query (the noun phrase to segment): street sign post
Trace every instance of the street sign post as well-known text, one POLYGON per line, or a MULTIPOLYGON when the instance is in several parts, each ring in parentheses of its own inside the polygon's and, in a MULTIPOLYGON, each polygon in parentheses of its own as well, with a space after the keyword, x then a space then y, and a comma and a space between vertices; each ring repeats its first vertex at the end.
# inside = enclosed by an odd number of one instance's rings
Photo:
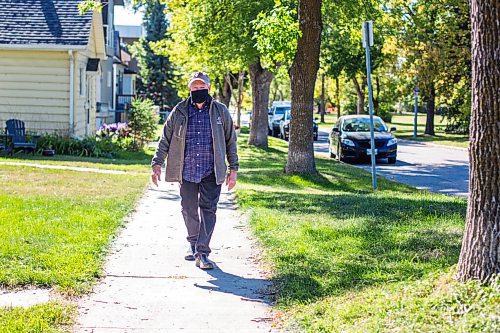
POLYGON ((417 137, 417 129, 418 111, 418 95, 420 90, 419 89, 417 86, 415 86, 414 91, 414 125, 413 138, 416 139, 417 137))
POLYGON ((368 101, 369 101, 370 128, 371 157, 372 171, 372 185, 374 192, 377 188, 376 167, 376 154, 374 134, 373 104, 373 96, 371 76, 371 69, 370 46, 374 45, 373 36, 373 21, 368 21, 363 23, 362 35, 363 37, 363 47, 365 47, 366 53, 367 82, 368 86, 369 97, 368 101))

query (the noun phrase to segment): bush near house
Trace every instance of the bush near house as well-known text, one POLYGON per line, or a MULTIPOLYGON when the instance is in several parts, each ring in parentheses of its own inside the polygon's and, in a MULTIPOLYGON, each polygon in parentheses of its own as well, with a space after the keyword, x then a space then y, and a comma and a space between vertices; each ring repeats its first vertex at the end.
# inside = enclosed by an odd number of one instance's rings
POLYGON ((115 157, 116 151, 120 149, 118 145, 110 138, 86 137, 82 139, 72 138, 56 134, 45 134, 40 137, 37 142, 38 152, 40 152, 45 149, 54 149, 58 155, 65 155, 85 157, 100 157, 111 158, 115 157))
POLYGON ((153 111, 154 102, 148 99, 143 100, 135 99, 132 102, 132 108, 129 119, 129 124, 134 140, 134 148, 138 150, 142 149, 146 143, 154 139, 159 121, 159 117, 153 111))
POLYGON ((47 134, 43 135, 38 139, 37 146, 39 152, 46 149, 54 149, 58 155, 65 155, 85 157, 106 158, 115 158, 119 151, 140 151, 148 141, 154 139, 158 120, 152 111, 152 102, 148 101, 142 102, 136 101, 131 113, 131 119, 130 123, 114 123, 102 125, 96 132, 96 136, 92 137, 86 137, 82 139, 72 138, 56 134, 47 134))

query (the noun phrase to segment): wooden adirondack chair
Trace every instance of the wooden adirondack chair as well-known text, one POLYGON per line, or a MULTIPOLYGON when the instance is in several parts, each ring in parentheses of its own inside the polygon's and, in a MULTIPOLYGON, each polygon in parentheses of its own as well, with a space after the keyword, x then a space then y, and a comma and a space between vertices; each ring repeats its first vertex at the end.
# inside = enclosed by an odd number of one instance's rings
POLYGON ((6 121, 6 133, 11 137, 12 145, 12 150, 21 149, 24 151, 31 151, 33 155, 36 149, 36 140, 39 136, 32 136, 32 142, 28 142, 26 137, 25 125, 23 121, 16 119, 11 119, 6 121))

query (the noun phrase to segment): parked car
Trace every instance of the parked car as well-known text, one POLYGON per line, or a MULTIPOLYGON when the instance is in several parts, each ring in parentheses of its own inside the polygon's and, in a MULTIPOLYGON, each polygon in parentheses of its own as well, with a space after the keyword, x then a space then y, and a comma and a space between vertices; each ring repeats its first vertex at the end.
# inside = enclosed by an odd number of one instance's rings
MULTIPOLYGON (((370 127, 370 119, 368 115, 351 115, 340 117, 331 132, 329 138, 329 147, 330 157, 337 158, 342 161, 351 160, 364 160, 371 156, 370 127)), ((387 158, 390 164, 396 163, 397 157, 397 140, 391 132, 396 130, 395 126, 389 130, 383 120, 379 116, 374 116, 375 155, 377 159, 387 158)))
POLYGON ((279 133, 279 125, 285 114, 285 112, 291 110, 291 101, 274 101, 272 106, 269 110, 268 117, 269 135, 276 137, 278 137, 279 133))
MULTIPOLYGON (((279 126, 279 137, 287 141, 289 140, 290 123, 291 117, 291 110, 287 110, 284 115, 283 119, 280 121, 279 126)), ((315 118, 313 122, 313 137, 314 141, 318 141, 318 125, 315 118)))

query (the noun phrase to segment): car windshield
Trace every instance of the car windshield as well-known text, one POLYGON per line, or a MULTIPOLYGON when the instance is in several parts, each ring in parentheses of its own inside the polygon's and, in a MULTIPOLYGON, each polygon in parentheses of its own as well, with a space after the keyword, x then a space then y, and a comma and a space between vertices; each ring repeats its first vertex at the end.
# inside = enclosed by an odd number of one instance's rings
POLYGON ((287 110, 291 110, 290 109, 289 107, 276 107, 274 114, 277 115, 283 115, 287 110))
MULTIPOLYGON (((349 118, 345 119, 342 125, 342 130, 346 132, 370 132, 370 122, 369 118, 349 118)), ((383 121, 383 120, 377 117, 378 118, 374 118, 374 130, 377 132, 387 132, 387 127, 383 121)))

